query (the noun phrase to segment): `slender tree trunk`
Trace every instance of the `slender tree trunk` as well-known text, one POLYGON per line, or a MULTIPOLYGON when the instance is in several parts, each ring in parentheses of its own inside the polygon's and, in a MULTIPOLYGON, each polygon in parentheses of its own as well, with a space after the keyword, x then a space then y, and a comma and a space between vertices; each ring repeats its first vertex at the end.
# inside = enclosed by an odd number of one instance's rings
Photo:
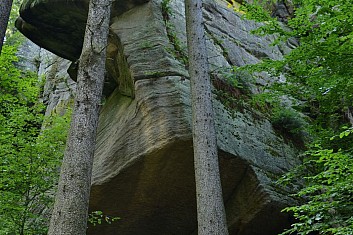
POLYGON ((82 53, 80 58, 77 85, 77 90, 69 135, 67 142, 67 146, 63 160, 57 194, 48 234, 51 235, 82 235, 86 234, 91 177, 93 158, 95 147, 95 141, 99 110, 104 80, 107 39, 109 30, 111 0, 91 0, 90 3, 85 35, 82 53))
POLYGON ((6 31, 8 23, 12 5, 13 0, 1 0, 0 7, 0 55, 1 53, 3 44, 6 31))
POLYGON ((225 211, 223 201, 219 170, 215 127, 214 124, 214 114, 212 106, 212 98, 211 85, 207 58, 206 43, 203 23, 202 10, 202 0, 185 0, 188 51, 189 65, 189 71, 191 86, 192 105, 194 160, 197 202, 198 230, 199 235, 228 235, 225 211))

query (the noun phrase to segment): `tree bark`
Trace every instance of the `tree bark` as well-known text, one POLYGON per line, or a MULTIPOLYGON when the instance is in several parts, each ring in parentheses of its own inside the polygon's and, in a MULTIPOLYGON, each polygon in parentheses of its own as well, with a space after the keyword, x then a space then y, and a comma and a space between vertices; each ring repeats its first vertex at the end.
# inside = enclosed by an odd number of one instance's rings
POLYGON ((202 0, 185 0, 188 51, 189 67, 189 71, 191 86, 192 108, 193 130, 194 159, 196 188, 198 225, 198 235, 227 235, 228 233, 220 179, 215 127, 214 124, 214 114, 212 106, 212 98, 211 85, 209 73, 205 35, 203 26, 202 5, 202 0))
POLYGON ((11 11, 12 3, 14 1, 10 0, 1 0, 0 9, 0 55, 1 53, 3 44, 5 36, 8 23, 11 11))
POLYGON ((111 0, 91 0, 90 3, 85 35, 82 52, 79 63, 77 90, 71 124, 67 145, 62 165, 57 194, 48 234, 51 235, 82 235, 86 234, 91 177, 97 125, 98 125, 99 107, 101 99, 104 80, 107 40, 109 28, 111 0))

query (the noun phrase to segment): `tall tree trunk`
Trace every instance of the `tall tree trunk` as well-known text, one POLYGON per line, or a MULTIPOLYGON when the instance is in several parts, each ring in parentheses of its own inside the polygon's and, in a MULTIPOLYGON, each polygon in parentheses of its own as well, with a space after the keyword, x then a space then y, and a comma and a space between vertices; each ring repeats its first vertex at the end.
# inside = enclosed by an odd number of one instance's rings
POLYGON ((3 44, 6 31, 8 23, 12 5, 13 0, 1 0, 0 7, 0 55, 1 53, 3 44))
POLYGON ((224 235, 228 234, 225 211, 223 201, 219 170, 216 137, 214 122, 214 114, 212 106, 212 98, 211 85, 207 58, 206 43, 203 23, 202 10, 202 0, 185 0, 187 35, 189 66, 189 71, 191 86, 192 105, 194 160, 197 202, 198 230, 198 235, 224 235))
POLYGON ((98 125, 99 103, 100 105, 104 80, 107 40, 109 28, 111 0, 90 0, 89 9, 83 48, 79 63, 77 90, 69 135, 66 149, 61 169, 61 173, 55 203, 48 234, 51 235, 82 235, 86 234, 91 177, 97 125, 98 125))

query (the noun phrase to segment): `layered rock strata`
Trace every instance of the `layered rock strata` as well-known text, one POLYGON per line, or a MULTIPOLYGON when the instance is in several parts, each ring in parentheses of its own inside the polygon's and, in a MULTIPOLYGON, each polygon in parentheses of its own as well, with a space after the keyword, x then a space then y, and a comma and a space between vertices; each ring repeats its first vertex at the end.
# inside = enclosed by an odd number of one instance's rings
MULTIPOLYGON (((89 227, 87 234, 118 234, 137 235, 196 234, 196 208, 191 125, 190 91, 186 61, 184 6, 181 0, 162 1, 152 0, 148 2, 127 3, 123 1, 114 3, 125 6, 113 13, 107 60, 107 91, 101 109, 93 172, 90 210, 100 210, 109 215, 122 217, 117 223, 89 227)), ((290 216, 279 211, 292 201, 285 190, 274 183, 279 176, 298 163, 296 149, 276 133, 267 119, 251 109, 230 109, 215 96, 214 105, 222 182, 230 235, 274 235, 290 224, 290 216)), ((204 15, 211 74, 220 79, 226 79, 226 72, 233 66, 242 66, 265 58, 280 59, 283 55, 283 48, 269 46, 273 41, 272 37, 259 38, 249 32, 258 26, 253 22, 243 20, 240 15, 227 8, 227 2, 206 0, 204 4, 204 15)), ((86 11, 84 2, 76 0, 62 2, 53 0, 38 0, 23 4, 21 17, 18 21, 19 28, 33 41, 67 59, 76 60, 79 56, 86 11), (55 31, 57 27, 53 22, 60 17, 64 29, 55 31), (41 12, 47 8, 54 14, 49 16, 41 12), (80 24, 72 24, 75 14, 80 24), (57 8, 48 8, 52 1, 57 8)), ((55 93, 64 94, 54 80, 47 84, 48 112, 56 108, 55 93)), ((259 92, 269 78, 260 76, 254 81, 246 81, 253 92, 259 92)), ((68 66, 62 58, 54 75, 62 72, 58 67, 68 66)), ((61 102, 72 99, 61 94, 61 102)), ((240 77, 243 81, 249 77, 240 77)))

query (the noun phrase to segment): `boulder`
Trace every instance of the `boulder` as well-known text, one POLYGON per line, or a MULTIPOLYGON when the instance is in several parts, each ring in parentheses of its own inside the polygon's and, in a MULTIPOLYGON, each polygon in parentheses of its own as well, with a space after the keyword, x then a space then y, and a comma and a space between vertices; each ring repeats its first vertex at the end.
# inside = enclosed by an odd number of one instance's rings
MULTIPOLYGON (((193 234, 197 227, 196 218, 195 184, 194 180, 189 87, 189 81, 179 76, 167 76, 152 80, 140 80, 135 83, 136 95, 133 99, 114 92, 102 109, 95 156, 90 206, 90 210, 100 210, 110 216, 121 216, 121 220, 110 225, 106 224, 89 228, 88 234, 149 234, 153 235, 178 234, 193 234)), ((296 150, 275 133, 269 121, 255 117, 250 113, 229 113, 221 103, 215 100, 216 122, 222 183, 230 235, 275 235, 285 227, 289 226, 290 218, 287 214, 280 213, 281 209, 293 201, 281 187, 275 185, 275 179, 297 163, 296 150)))
MULTIPOLYGON (((90 210, 101 210, 108 215, 122 217, 120 221, 95 227, 89 227, 88 234, 161 234, 195 234, 197 226, 191 126, 191 115, 188 74, 183 61, 178 58, 174 40, 167 36, 172 29, 179 43, 179 50, 185 48, 185 26, 183 1, 175 0, 170 2, 171 12, 168 21, 173 27, 166 26, 160 1, 153 1, 136 7, 112 20, 111 30, 118 38, 129 69, 134 91, 134 98, 122 95, 117 89, 107 100, 101 112, 93 172, 90 210)), ((232 112, 214 97, 221 175, 230 235, 275 235, 290 224, 290 216, 279 211, 292 202, 286 190, 274 184, 277 178, 298 163, 297 150, 276 133, 267 119, 252 110, 236 110, 232 112)), ((225 4, 206 1, 204 6, 205 26, 208 38, 209 60, 213 72, 222 77, 223 69, 257 62, 264 58, 279 59, 283 56, 279 48, 270 46, 274 38, 270 37, 259 38, 248 33, 257 26, 254 22, 245 21, 238 15, 228 9, 225 4)), ((263 78, 258 78, 256 83, 266 83, 263 78)))
MULTIPOLYGON (((152 0, 148 2, 119 2, 123 7, 112 15, 107 60, 107 68, 110 80, 116 82, 102 103, 93 170, 90 211, 101 210, 107 215, 121 217, 120 221, 110 224, 104 223, 95 227, 89 226, 87 235, 111 235, 115 234, 140 235, 196 234, 197 224, 191 124, 191 112, 188 74, 185 62, 186 44, 184 6, 182 0, 152 0)), ((214 105, 222 185, 230 235, 276 235, 291 223, 291 217, 280 210, 292 203, 288 190, 275 184, 276 179, 298 163, 298 150, 292 143, 278 135, 266 117, 248 105, 240 106, 233 99, 225 100, 217 96, 218 92, 214 89, 214 105)), ((283 48, 272 46, 273 36, 259 37, 249 33, 259 25, 243 19, 241 15, 228 8, 226 2, 206 0, 204 4, 204 14, 210 72, 214 79, 226 80, 232 66, 241 66, 251 63, 256 63, 265 58, 281 59, 283 48)), ((25 1, 21 11, 21 30, 36 42, 59 55, 71 60, 79 58, 87 4, 83 1, 36 0, 30 4, 25 1), (69 25, 75 19, 82 23, 69 25)), ((62 103, 66 99, 68 104, 72 96, 64 96, 68 90, 62 89, 54 82, 47 85, 48 113, 56 107, 53 94, 58 94, 62 103)), ((245 75, 240 75, 239 79, 247 84, 252 92, 259 92, 271 78, 264 75, 253 79, 245 75)), ((59 64, 53 77, 69 65, 61 58, 63 64, 59 64)), ((240 95, 237 101, 247 103, 240 95)))

